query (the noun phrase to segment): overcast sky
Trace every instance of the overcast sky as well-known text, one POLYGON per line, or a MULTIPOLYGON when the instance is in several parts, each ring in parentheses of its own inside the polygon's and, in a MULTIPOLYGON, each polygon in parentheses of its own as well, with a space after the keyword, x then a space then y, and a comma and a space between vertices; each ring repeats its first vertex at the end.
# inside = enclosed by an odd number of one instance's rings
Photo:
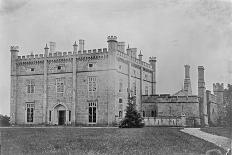
POLYGON ((38 0, 0 0, 0 50, 1 54, 0 59, 0 81, 0 113, 9 115, 10 107, 10 54, 9 47, 12 45, 18 45, 20 49, 19 55, 26 55, 32 52, 35 54, 43 53, 45 44, 54 40, 57 44, 57 50, 62 51, 71 51, 74 40, 84 39, 86 44, 86 49, 103 48, 107 47, 106 37, 109 35, 117 35, 119 41, 124 41, 132 47, 136 47, 140 50, 144 56, 144 60, 148 60, 149 56, 157 56, 157 89, 158 93, 174 93, 183 87, 184 73, 184 65, 187 64, 191 65, 190 71, 193 93, 197 94, 197 66, 202 65, 205 67, 205 78, 207 89, 212 90, 212 84, 216 82, 232 83, 232 76, 229 75, 229 63, 232 59, 232 3, 228 0, 221 1, 215 0, 146 0, 77 0, 48 0, 44 1, 38 0))

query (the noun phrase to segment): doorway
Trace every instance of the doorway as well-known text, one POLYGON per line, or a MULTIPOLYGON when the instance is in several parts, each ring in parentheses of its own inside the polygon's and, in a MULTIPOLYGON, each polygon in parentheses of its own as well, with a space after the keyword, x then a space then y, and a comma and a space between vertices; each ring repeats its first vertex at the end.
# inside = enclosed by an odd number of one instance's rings
POLYGON ((64 125, 65 123, 65 110, 59 110, 58 113, 58 125, 64 125))

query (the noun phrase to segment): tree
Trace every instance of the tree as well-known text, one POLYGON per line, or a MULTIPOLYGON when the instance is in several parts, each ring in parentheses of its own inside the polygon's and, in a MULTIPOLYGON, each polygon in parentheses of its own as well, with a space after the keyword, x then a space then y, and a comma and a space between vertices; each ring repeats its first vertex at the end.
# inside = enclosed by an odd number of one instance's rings
POLYGON ((119 127, 122 128, 130 128, 143 127, 144 125, 144 123, 142 123, 142 119, 143 120, 140 114, 136 109, 135 98, 135 96, 131 97, 128 94, 128 105, 126 109, 126 114, 125 118, 121 121, 119 127))
POLYGON ((10 126, 10 117, 9 117, 6 115, 4 116, 0 114, 0 127, 5 126, 10 126))
POLYGON ((224 89, 224 97, 223 95, 224 101, 225 115, 223 119, 223 123, 224 122, 226 126, 230 126, 231 128, 232 124, 232 120, 231 122, 232 118, 232 85, 228 84, 228 88, 226 89, 224 89))

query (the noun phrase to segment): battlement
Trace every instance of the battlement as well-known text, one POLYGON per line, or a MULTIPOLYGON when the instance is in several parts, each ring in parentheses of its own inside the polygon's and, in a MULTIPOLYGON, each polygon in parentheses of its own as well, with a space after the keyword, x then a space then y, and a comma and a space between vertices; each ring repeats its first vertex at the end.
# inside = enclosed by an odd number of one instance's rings
POLYGON ((119 51, 117 51, 117 56, 118 56, 122 58, 126 59, 138 65, 141 65, 147 68, 152 69, 152 66, 150 64, 136 58, 132 57, 126 53, 119 51))
POLYGON ((18 51, 19 50, 19 46, 11 46, 10 49, 12 51, 18 51))
POLYGON ((216 92, 223 92, 224 90, 224 84, 222 83, 214 83, 213 86, 213 91, 216 92))
POLYGON ((150 103, 198 103, 199 99, 198 101, 198 97, 197 95, 185 96, 172 96, 169 94, 158 94, 156 95, 149 95, 151 96, 143 95, 142 98, 143 102, 150 103))
MULTIPOLYGON (((67 52, 60 52, 58 51, 54 53, 49 53, 47 56, 47 58, 51 58, 64 57, 69 57, 75 55, 83 56, 86 55, 95 54, 108 53, 107 48, 102 48, 104 49, 98 49, 88 50, 84 50, 82 54, 82 51, 74 52, 71 51, 67 52)), ((45 55, 43 54, 32 54, 30 55, 22 56, 18 56, 18 60, 25 60, 40 59, 45 57, 45 55)))
POLYGON ((118 42, 117 41, 117 37, 115 36, 108 36, 107 38, 107 42, 112 41, 118 42))
POLYGON ((154 61, 156 61, 156 57, 149 57, 149 62, 154 61))

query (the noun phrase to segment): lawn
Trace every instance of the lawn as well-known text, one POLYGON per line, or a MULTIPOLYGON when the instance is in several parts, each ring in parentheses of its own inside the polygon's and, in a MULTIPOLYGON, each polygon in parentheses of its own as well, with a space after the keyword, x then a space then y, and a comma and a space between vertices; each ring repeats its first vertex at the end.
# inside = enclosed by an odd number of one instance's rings
POLYGON ((201 132, 202 131, 216 135, 223 136, 228 138, 232 138, 232 127, 208 127, 206 128, 201 128, 201 132))
POLYGON ((189 135, 184 133, 180 132, 178 128, 151 127, 127 129, 111 128, 67 128, 20 128, 0 129, 1 133, 1 148, 2 154, 51 154, 143 154, 172 155, 179 154, 177 155, 192 154, 204 154, 207 150, 215 148, 220 149, 212 144, 189 135))

